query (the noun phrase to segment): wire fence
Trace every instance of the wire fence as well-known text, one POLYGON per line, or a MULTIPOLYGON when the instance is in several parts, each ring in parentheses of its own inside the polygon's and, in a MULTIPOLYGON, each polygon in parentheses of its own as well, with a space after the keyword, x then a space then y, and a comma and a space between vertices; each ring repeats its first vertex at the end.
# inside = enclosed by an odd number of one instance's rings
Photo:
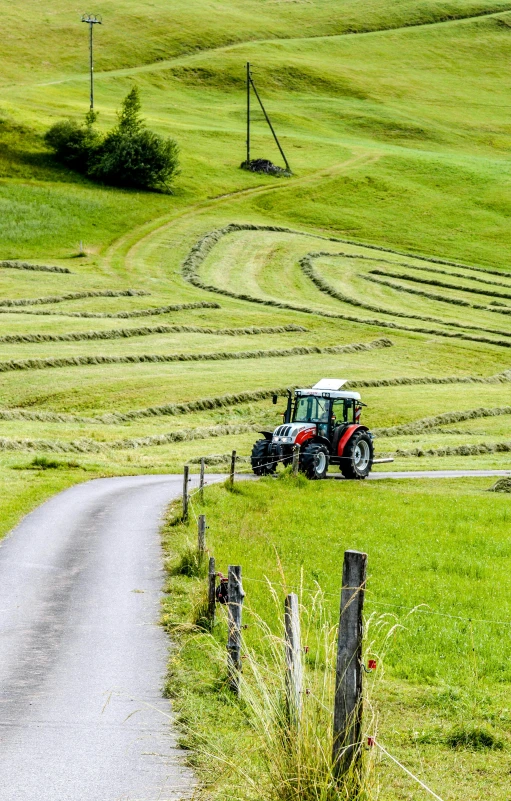
MULTIPOLYGON (((369 595, 368 600, 370 604, 400 610, 408 615, 420 614, 444 618, 471 624, 477 623, 485 625, 511 627, 511 620, 496 620, 464 616, 431 609, 428 604, 422 603, 412 607, 373 599, 370 592, 365 587, 363 591, 369 595)), ((366 737, 363 743, 355 743, 361 747, 365 743, 370 748, 375 747, 389 760, 420 787, 427 794, 438 801, 443 801, 442 797, 416 775, 384 746, 374 734, 366 737)), ((243 582, 261 584, 273 590, 276 586, 284 590, 286 594, 292 591, 301 596, 307 591, 338 600, 340 593, 332 593, 322 590, 318 583, 313 587, 295 586, 288 584, 284 578, 279 581, 271 580, 267 577, 259 578, 243 575, 243 582)), ((247 465, 246 470, 239 470, 234 473, 223 475, 194 488, 188 495, 189 506, 196 522, 200 521, 195 502, 197 495, 217 485, 224 484, 230 479, 234 481, 235 477, 251 474, 252 468, 247 465)), ((273 459, 272 464, 284 463, 291 464, 290 456, 273 459)), ((218 572, 214 574, 226 580, 222 573, 218 572)), ((227 610, 221 610, 226 613, 223 617, 228 620, 227 610)), ((232 467, 235 463, 235 455, 233 454, 232 467)), ((307 694, 311 694, 312 690, 306 690, 307 694)))

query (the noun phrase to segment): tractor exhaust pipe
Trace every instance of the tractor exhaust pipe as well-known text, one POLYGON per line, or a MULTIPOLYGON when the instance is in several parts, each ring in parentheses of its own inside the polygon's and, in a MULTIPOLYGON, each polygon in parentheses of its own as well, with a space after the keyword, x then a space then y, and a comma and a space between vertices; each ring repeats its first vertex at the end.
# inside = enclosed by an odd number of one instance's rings
POLYGON ((291 421, 292 405, 292 394, 290 390, 287 390, 288 396, 287 406, 286 411, 284 417, 284 423, 290 423, 291 421))

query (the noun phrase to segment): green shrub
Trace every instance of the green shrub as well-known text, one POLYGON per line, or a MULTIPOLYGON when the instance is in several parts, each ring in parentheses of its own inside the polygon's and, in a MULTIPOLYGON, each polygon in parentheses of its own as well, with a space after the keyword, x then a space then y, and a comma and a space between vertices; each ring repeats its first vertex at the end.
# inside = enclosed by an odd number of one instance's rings
POLYGON ((96 117, 92 111, 86 115, 85 124, 81 124, 72 119, 65 120, 55 123, 46 133, 44 138, 46 143, 54 150, 56 156, 59 161, 80 173, 87 174, 94 158, 101 144, 101 136, 93 127, 96 117))
POLYGON ((178 170, 178 147, 176 142, 170 138, 166 139, 146 129, 140 115, 140 101, 138 89, 134 86, 124 100, 119 115, 119 123, 106 137, 97 152, 89 174, 100 181, 119 186, 146 189, 158 189, 169 190, 172 181, 178 170))
POLYGON ((58 160, 67 166, 93 179, 112 185, 142 189, 156 189, 169 191, 173 179, 178 172, 178 146, 174 140, 162 137, 146 128, 140 114, 141 105, 138 88, 133 87, 124 100, 118 116, 118 125, 104 137, 93 127, 98 115, 91 111, 86 115, 83 125, 71 119, 57 122, 45 133, 45 141, 54 152, 58 160))

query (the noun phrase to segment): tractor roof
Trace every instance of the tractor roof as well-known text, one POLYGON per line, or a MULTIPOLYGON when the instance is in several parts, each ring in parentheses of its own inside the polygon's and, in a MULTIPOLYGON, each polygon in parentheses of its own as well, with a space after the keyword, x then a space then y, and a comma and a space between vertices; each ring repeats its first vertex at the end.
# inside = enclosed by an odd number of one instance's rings
POLYGON ((336 379, 324 378, 315 384, 312 388, 296 389, 294 393, 298 396, 315 396, 338 399, 350 399, 359 400, 362 398, 358 392, 346 390, 341 392, 341 388, 347 383, 347 379, 336 379))

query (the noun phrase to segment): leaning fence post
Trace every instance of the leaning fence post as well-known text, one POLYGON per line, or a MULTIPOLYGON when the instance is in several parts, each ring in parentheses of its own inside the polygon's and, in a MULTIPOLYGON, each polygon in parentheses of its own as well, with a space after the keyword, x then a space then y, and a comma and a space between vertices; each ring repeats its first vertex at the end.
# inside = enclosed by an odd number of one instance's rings
POLYGON ((204 500, 204 489, 205 467, 205 459, 203 456, 200 461, 200 470, 199 485, 199 489, 200 503, 202 504, 204 500))
POLYGON ((189 472, 189 466, 185 464, 183 472, 183 495, 182 499, 183 513, 183 521, 188 521, 188 512, 189 498, 188 494, 189 472))
POLYGON ((204 514, 200 514, 198 518, 198 558, 199 564, 202 564, 206 547, 206 518, 204 514))
POLYGON ((292 467, 293 475, 298 475, 299 467, 299 459, 300 447, 299 445, 295 445, 293 449, 293 460, 292 462, 293 468, 292 467))
POLYGON ((230 475, 229 479, 231 487, 234 483, 235 470, 236 460, 236 452, 237 451, 233 450, 231 456, 230 475))
POLYGON ((213 628, 215 622, 216 600, 216 566, 214 557, 210 557, 209 561, 208 576, 208 618, 210 622, 211 628, 213 628))
POLYGON ((241 577, 242 571, 241 566, 237 565, 230 565, 228 569, 228 641, 227 645, 228 657, 228 667, 230 688, 239 696, 240 692, 241 652, 241 636, 242 606, 245 593, 243 590, 241 577))
POLYGON ((362 713, 362 641, 363 629, 362 620, 367 564, 367 554, 349 549, 344 556, 337 654, 334 708, 333 743, 333 769, 336 776, 340 779, 352 770, 355 783, 360 777, 362 713))
POLYGON ((291 726, 296 729, 300 726, 302 707, 302 697, 303 669, 301 651, 301 638, 298 597, 294 592, 285 597, 285 646, 286 668, 286 694, 288 717, 291 726))

